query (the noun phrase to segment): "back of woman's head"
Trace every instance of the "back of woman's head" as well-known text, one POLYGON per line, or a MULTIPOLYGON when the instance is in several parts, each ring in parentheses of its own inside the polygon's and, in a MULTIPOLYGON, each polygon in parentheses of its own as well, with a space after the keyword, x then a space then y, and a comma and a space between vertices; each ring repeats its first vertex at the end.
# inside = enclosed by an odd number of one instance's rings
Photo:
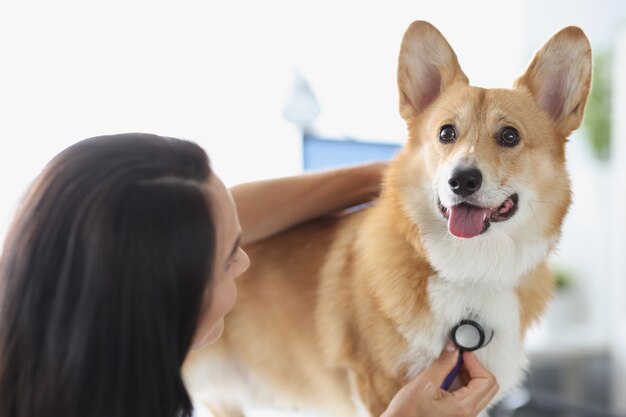
POLYGON ((202 305, 208 294, 214 253, 214 229, 205 185, 211 173, 206 155, 197 145, 189 142, 143 134, 126 134, 88 139, 68 148, 53 159, 28 192, 5 242, 0 268, 0 415, 4 417, 57 417, 163 416, 190 415, 191 405, 180 376, 180 366, 190 346, 202 305))

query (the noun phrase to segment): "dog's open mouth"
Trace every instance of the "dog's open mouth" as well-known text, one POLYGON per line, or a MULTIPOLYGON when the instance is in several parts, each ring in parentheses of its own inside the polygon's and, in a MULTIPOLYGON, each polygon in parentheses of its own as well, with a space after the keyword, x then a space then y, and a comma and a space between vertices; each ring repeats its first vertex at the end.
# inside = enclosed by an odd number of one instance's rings
POLYGON ((465 238, 469 238, 474 237, 483 233, 489 228, 491 222, 500 222, 508 220, 514 215, 517 210, 519 198, 517 194, 513 194, 506 199, 498 208, 484 208, 472 205, 465 202, 449 208, 445 207, 439 203, 441 211, 445 219, 447 219, 449 232, 456 237, 465 238))

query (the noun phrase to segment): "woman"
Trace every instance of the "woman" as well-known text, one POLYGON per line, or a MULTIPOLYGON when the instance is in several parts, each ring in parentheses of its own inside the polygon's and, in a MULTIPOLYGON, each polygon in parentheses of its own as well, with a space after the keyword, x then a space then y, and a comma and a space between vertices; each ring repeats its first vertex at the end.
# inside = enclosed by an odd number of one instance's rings
MULTIPOLYGON (((190 416, 193 410, 179 373, 186 352, 220 338, 224 318, 236 300, 235 278, 245 271, 250 263, 239 243, 254 241, 316 216, 367 200, 377 192, 381 166, 377 165, 240 186, 232 190, 242 218, 240 225, 232 197, 217 176, 211 173, 205 152, 191 142, 142 134, 128 134, 84 140, 63 151, 51 161, 29 191, 10 230, 0 264, 0 415, 4 417, 39 417, 190 416)), ((387 416, 433 415, 432 410, 442 410, 440 415, 471 415, 491 395, 496 383, 470 354, 466 371, 472 379, 464 388, 451 394, 438 390, 438 384, 453 366, 457 354, 445 351, 440 360, 400 391, 388 409, 387 416)))

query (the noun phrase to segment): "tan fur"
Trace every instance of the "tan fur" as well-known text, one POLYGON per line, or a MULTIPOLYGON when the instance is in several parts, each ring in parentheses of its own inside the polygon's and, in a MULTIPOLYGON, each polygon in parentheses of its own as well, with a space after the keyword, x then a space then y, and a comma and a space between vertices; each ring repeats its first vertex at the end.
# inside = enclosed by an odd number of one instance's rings
MULTIPOLYGON (((569 27, 556 36, 536 56, 527 73, 518 79, 514 90, 488 90, 470 87, 451 48, 436 29, 424 22, 415 22, 406 32, 399 58, 400 111, 407 122, 410 140, 386 172, 381 198, 373 207, 357 213, 318 220, 246 248, 253 262, 249 271, 239 281, 239 300, 233 312, 228 316, 225 333, 219 344, 189 355, 184 372, 190 390, 200 402, 229 405, 233 416, 239 411, 231 405, 246 401, 307 409, 320 414, 342 416, 355 415, 360 401, 372 416, 380 415, 409 376, 408 341, 405 329, 428 331, 438 318, 432 315, 428 284, 440 274, 431 263, 410 202, 433 205, 426 193, 441 166, 460 158, 477 161, 485 175, 507 184, 533 184, 536 200, 523 202, 523 209, 534 211, 541 235, 555 244, 571 199, 564 155, 565 137, 579 125, 588 91, 589 62, 580 62, 581 68, 566 71, 569 82, 577 81, 580 87, 566 85, 566 96, 541 98, 544 79, 562 73, 559 61, 573 49, 582 48, 582 56, 590 56, 588 43, 579 29, 569 27), (501 125, 516 125, 524 142, 519 147, 503 149, 493 137, 501 125), (438 129, 449 122, 458 127, 460 139, 453 147, 438 143, 438 129)), ((520 344, 529 325, 537 321, 544 311, 555 286, 545 260, 547 251, 542 260, 520 279, 513 291, 519 302, 520 344)))

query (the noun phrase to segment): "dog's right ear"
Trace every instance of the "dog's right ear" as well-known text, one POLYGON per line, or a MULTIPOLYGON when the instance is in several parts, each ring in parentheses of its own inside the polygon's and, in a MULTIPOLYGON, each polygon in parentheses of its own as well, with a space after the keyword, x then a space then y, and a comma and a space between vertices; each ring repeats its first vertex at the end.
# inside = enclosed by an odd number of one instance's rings
POLYGON ((470 83, 461 69, 454 51, 440 32, 428 22, 422 21, 415 21, 409 26, 404 35, 401 46, 398 65, 398 83, 400 99, 400 112, 403 118, 407 121, 417 116, 430 104, 450 85, 456 82, 470 83))

